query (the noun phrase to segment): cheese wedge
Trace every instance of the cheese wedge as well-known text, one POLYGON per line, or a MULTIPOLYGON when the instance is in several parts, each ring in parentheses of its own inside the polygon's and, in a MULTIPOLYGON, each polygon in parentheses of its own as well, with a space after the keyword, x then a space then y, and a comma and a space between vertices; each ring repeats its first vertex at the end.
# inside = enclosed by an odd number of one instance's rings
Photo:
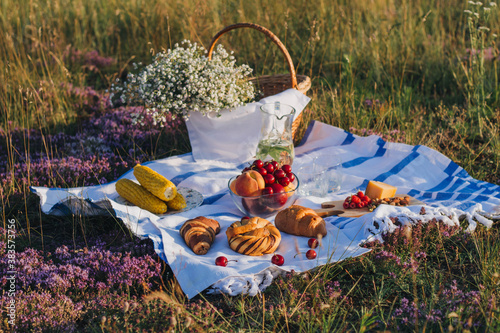
POLYGON ((397 188, 391 185, 382 182, 376 181, 369 181, 365 193, 365 195, 372 199, 375 199, 390 198, 395 196, 397 188))

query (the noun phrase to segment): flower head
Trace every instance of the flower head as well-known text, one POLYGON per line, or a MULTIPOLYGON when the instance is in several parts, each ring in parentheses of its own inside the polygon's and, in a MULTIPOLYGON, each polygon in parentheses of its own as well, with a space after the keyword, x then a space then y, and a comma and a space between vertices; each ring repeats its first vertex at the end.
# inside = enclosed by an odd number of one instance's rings
POLYGON ((156 54, 152 63, 146 66, 136 74, 129 74, 127 82, 124 87, 114 87, 114 93, 120 98, 120 102, 128 104, 142 105, 146 107, 146 113, 152 117, 155 124, 163 125, 167 119, 167 115, 174 117, 180 116, 187 118, 192 111, 205 114, 212 113, 219 115, 221 110, 234 108, 253 100, 255 96, 254 86, 246 79, 252 72, 251 68, 246 65, 236 66, 236 61, 233 55, 228 53, 222 45, 218 45, 213 54, 212 60, 207 58, 205 48, 186 40, 181 45, 175 44, 173 49, 156 54))

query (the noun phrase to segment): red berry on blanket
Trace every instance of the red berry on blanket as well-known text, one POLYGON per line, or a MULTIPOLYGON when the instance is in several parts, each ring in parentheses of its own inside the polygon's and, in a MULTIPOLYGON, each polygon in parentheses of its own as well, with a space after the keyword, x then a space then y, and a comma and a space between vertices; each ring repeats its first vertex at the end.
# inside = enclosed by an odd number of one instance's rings
POLYGON ((274 254, 272 258, 272 263, 276 265, 281 266, 284 264, 284 257, 282 255, 278 254, 274 254))
POLYGON ((291 173, 287 173, 286 176, 289 178, 290 182, 294 182, 295 179, 295 175, 294 174, 290 172, 291 173))
POLYGON ((363 192, 362 191, 358 191, 356 195, 362 200, 365 196, 363 192))
POLYGON ((282 166, 281 168, 286 174, 287 172, 287 174, 292 172, 292 169, 290 165, 286 164, 282 166))
POLYGON ((372 200, 367 196, 363 196, 362 201, 367 202, 368 202, 372 200))
POLYGON ((350 203, 347 201, 346 200, 343 204, 343 208, 345 209, 349 209, 350 207, 350 203))
POLYGON ((318 242, 316 238, 310 238, 308 241, 308 246, 313 249, 317 247, 318 246, 318 242))
POLYGON ((350 203, 350 208, 354 209, 355 208, 357 207, 357 204, 353 202, 350 203))
POLYGON ((258 168, 262 168, 264 166, 264 162, 262 160, 258 159, 254 161, 253 164, 255 166, 258 168))
POLYGON ((351 198, 351 202, 356 203, 356 204, 360 202, 361 202, 361 200, 357 195, 353 195, 351 198))
POLYGON ((263 176, 266 184, 271 184, 275 182, 275 177, 271 174, 267 173, 269 174, 267 174, 263 176))
POLYGON ((357 206, 357 208, 361 208, 365 207, 365 205, 363 201, 360 202, 356 204, 357 206))
POLYGON ((216 258, 215 263, 218 266, 223 266, 223 267, 227 266, 228 261, 226 257, 222 256, 220 256, 216 258))
POLYGON ((311 249, 310 251, 309 249, 306 253, 306 256, 309 260, 314 259, 315 259, 317 255, 315 251, 311 249))

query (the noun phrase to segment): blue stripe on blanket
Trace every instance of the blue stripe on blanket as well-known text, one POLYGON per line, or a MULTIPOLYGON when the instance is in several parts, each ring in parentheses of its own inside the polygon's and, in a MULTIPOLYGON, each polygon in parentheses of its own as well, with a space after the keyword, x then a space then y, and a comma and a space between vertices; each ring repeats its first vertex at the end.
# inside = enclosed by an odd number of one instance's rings
POLYGON ((355 137, 352 133, 345 131, 345 133, 347 136, 344 141, 341 145, 345 145, 352 144, 352 143, 355 139, 355 137))
POLYGON ((395 166, 390 170, 386 172, 381 174, 374 179, 377 181, 384 181, 389 177, 393 175, 397 174, 420 155, 419 153, 415 151, 410 154, 402 160, 395 166))
POLYGON ((303 137, 301 141, 298 145, 299 146, 303 145, 305 143, 312 132, 312 130, 314 127, 315 120, 312 120, 309 125, 305 132, 303 137))
POLYGON ((386 142, 382 139, 380 137, 377 141, 377 144, 379 147, 374 156, 368 157, 361 157, 342 163, 342 167, 345 168, 349 168, 360 165, 361 164, 373 158, 374 157, 381 157, 386 153, 386 149, 384 147, 386 142))
MULTIPOLYGON (((197 175, 201 172, 198 171, 193 171, 182 174, 180 174, 172 178, 171 180, 176 186, 183 181, 192 176, 197 175)), ((231 171, 235 170, 233 168, 215 167, 214 168, 210 168, 202 171, 205 173, 212 173, 224 171, 231 171)), ((248 163, 244 163, 240 165, 239 164, 238 168, 242 168, 248 165, 246 164, 248 163)))
POLYGON ((210 205, 214 203, 223 197, 227 194, 226 190, 225 192, 210 196, 211 197, 204 198, 202 205, 210 205))

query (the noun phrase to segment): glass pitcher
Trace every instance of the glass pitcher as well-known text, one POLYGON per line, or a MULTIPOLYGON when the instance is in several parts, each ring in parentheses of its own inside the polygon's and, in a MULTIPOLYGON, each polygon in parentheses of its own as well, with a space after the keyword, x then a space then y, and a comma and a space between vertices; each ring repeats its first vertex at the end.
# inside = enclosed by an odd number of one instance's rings
POLYGON ((256 158, 263 161, 273 159, 277 161, 280 166, 286 164, 292 165, 294 157, 294 150, 292 130, 293 117, 296 111, 293 107, 279 102, 265 104, 260 107, 262 114, 262 124, 259 142, 257 147, 256 158))

